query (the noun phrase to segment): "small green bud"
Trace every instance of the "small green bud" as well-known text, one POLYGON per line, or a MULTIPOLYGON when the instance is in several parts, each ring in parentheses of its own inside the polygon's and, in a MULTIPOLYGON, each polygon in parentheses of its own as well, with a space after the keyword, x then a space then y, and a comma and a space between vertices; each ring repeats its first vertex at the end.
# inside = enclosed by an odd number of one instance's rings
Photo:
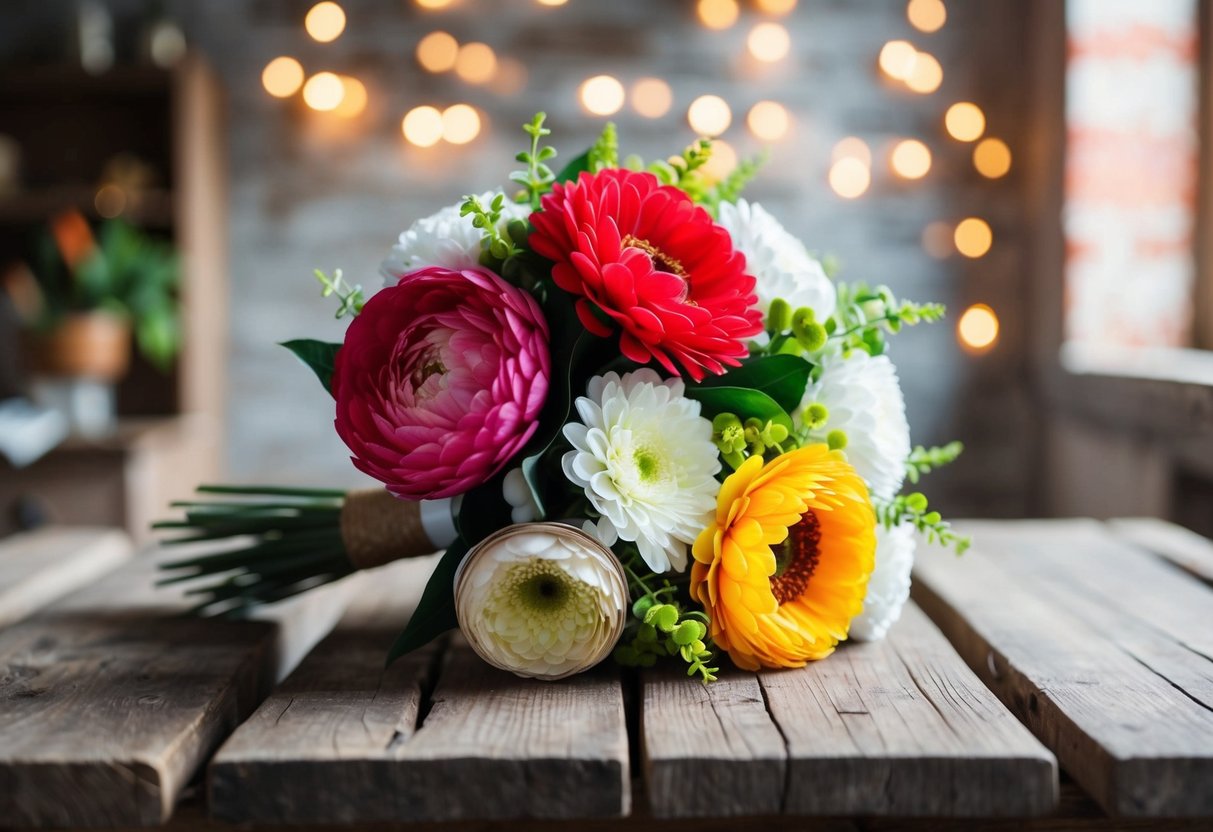
POLYGON ((699 639, 695 621, 682 621, 672 634, 673 641, 681 647, 691 644, 699 639))
POLYGON ((704 653, 706 650, 706 645, 701 639, 696 639, 689 645, 692 651, 697 655, 704 653))
POLYGON ((633 603, 632 608, 633 615, 637 618, 643 620, 648 612, 655 603, 654 599, 649 595, 645 595, 640 597, 633 603))
POLYGON ((659 604, 652 607, 645 616, 644 623, 652 625, 666 633, 671 632, 677 624, 679 616, 678 610, 675 606, 667 604, 659 604))
POLYGON ((720 413, 712 420, 713 431, 718 434, 730 427, 742 425, 739 417, 731 413, 720 413))
POLYGON ((942 520, 942 515, 936 511, 931 511, 922 516, 923 522, 932 526, 939 524, 942 520))
POLYGON ((775 445, 783 442, 789 437, 789 431, 784 425, 768 421, 762 432, 761 436, 764 442, 769 445, 775 445))
POLYGON ((807 427, 811 430, 817 430, 824 426, 828 420, 829 416, 828 408, 823 405, 818 403, 814 403, 805 408, 802 417, 807 427))
POLYGON ((921 513, 926 511, 928 504, 928 500, 925 495, 920 492, 913 492, 905 498, 905 503, 907 508, 917 513, 921 513))
POLYGON ((828 334, 824 326, 814 322, 806 325, 801 331, 796 333, 796 339, 801 348, 807 352, 816 352, 824 347, 828 339, 828 334))
POLYGON ((846 449, 848 442, 848 438, 845 431, 837 429, 829 432, 827 436, 827 441, 828 447, 832 450, 837 450, 846 449))
POLYGON ((783 298, 776 298, 771 303, 767 315, 767 331, 774 333, 786 332, 792 325, 792 311, 790 305, 783 298))
POLYGON ((883 301, 879 299, 870 299, 860 304, 860 309, 867 320, 872 320, 880 317, 885 314, 885 305, 883 301))

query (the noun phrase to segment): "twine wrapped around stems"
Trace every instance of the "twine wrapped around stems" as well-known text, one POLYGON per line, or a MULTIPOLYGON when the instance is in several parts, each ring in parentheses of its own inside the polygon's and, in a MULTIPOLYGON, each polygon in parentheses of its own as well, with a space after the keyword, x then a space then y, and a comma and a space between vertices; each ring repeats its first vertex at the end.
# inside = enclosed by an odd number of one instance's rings
POLYGON ((346 495, 340 517, 341 538, 350 561, 356 569, 369 569, 400 559, 428 555, 440 548, 427 534, 423 523, 421 503, 397 498, 382 488, 351 491, 346 495))

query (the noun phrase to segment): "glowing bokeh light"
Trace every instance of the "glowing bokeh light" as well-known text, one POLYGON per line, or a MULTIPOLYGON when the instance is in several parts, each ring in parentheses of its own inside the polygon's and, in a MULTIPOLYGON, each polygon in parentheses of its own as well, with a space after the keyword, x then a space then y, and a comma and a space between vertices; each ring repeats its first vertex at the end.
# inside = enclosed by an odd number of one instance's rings
POLYGON ((474 84, 480 84, 489 81, 494 75, 497 65, 497 57, 491 47, 484 43, 472 42, 460 47, 457 55, 454 69, 457 75, 464 81, 474 84))
POLYGON ((730 28, 737 20, 740 12, 737 0, 698 0, 697 7, 697 13, 700 21, 709 28, 719 30, 730 28))
POLYGON ((756 4, 760 12, 778 16, 786 15, 795 9, 797 4, 797 0, 757 0, 756 4))
POLYGON ((421 8, 433 10, 445 8, 453 4, 453 0, 415 0, 416 4, 421 8))
POLYGON ((837 162, 843 159, 851 158, 859 160, 866 167, 871 165, 872 155, 869 147, 866 142, 857 137, 851 136, 843 139, 836 143, 832 152, 832 161, 837 162))
POLYGON ((452 144, 460 145, 469 143, 480 133, 481 121, 478 111, 469 105, 460 103, 453 105, 445 109, 441 115, 443 139, 452 144))
POLYGON ((579 98, 584 108, 591 114, 603 116, 611 115, 617 112, 622 108, 626 97, 623 85, 615 77, 608 75, 598 75, 585 80, 579 89, 579 98))
POLYGON ((709 185, 719 182, 732 173, 738 163, 738 155, 732 146, 723 140, 715 139, 712 143, 712 153, 707 163, 700 169, 709 185))
POLYGON ((747 49, 756 60, 767 63, 777 62, 785 58, 790 51, 791 41, 789 33, 785 27, 777 23, 766 22, 756 25, 750 32, 747 38, 747 49))
POLYGON ((1007 174, 1011 168, 1012 160, 1011 152, 1006 143, 999 139, 991 137, 982 140, 974 147, 973 161, 975 167, 981 175, 992 179, 1001 177, 1007 174))
POLYGON ((931 168, 932 158, 930 150, 922 141, 908 139, 899 142, 893 149, 890 158, 890 165, 896 174, 906 179, 919 179, 925 176, 931 168))
POLYGON ((402 120, 402 132, 408 142, 419 147, 429 147, 435 145, 443 137, 443 122, 442 113, 432 106, 424 105, 410 110, 402 120))
POLYGON ((927 94, 932 93, 939 89, 943 79, 943 70, 938 60, 931 54, 924 52, 918 52, 913 67, 909 75, 905 80, 907 87, 914 92, 921 94, 927 94))
POLYGON ((331 42, 341 35, 346 25, 346 15, 341 6, 336 3, 327 1, 315 4, 307 13, 305 19, 305 29, 314 40, 323 43, 331 42))
POLYGON ((906 13, 908 21, 917 29, 925 33, 934 33, 944 26, 947 18, 947 10, 942 0, 909 0, 906 13))
POLYGON ((267 64, 262 73, 262 84, 266 91, 274 97, 285 98, 294 95, 304 83, 305 75, 302 65, 295 58, 287 56, 281 56, 274 59, 267 64))
POLYGON ((345 95, 345 86, 339 76, 330 72, 320 72, 308 79, 303 88, 303 97, 306 104, 311 108, 318 111, 332 111, 340 105, 345 95))
POLYGON ((122 214, 128 202, 126 193, 118 184, 109 183, 101 186, 95 194, 94 205, 98 215, 106 219, 112 219, 122 214))
POLYGON ((945 125, 948 132, 955 139, 967 142, 974 141, 982 135, 985 129, 985 119, 984 114, 978 106, 970 102, 958 102, 949 107, 945 115, 945 125))
POLYGON ((718 136, 726 131, 732 122, 732 113, 727 103, 721 97, 714 95, 705 95, 697 98, 693 101, 688 110, 688 122, 693 130, 699 135, 713 137, 718 136))
POLYGON ((665 115, 671 108, 673 99, 672 91, 668 83, 658 78, 642 78, 633 85, 631 92, 631 103, 636 112, 647 118, 659 118, 665 115))
POLYGON ((917 50, 908 42, 904 40, 893 40, 884 44, 879 54, 878 63, 882 71, 891 78, 903 81, 910 77, 917 59, 917 50))
POLYGON ((993 241, 992 231, 988 223, 979 218, 969 217, 957 224, 954 234, 954 243, 957 250, 963 255, 970 258, 978 258, 985 255, 991 248, 993 241))
POLYGON ((984 352, 994 345, 998 339, 1000 328, 999 320, 993 309, 986 304, 978 303, 967 308, 959 320, 957 326, 957 334, 961 345, 974 352, 984 352))
POLYGON ((747 124, 752 133, 758 138, 767 141, 778 141, 787 135, 790 125, 790 117, 786 108, 777 102, 771 101, 760 101, 751 108, 747 116, 747 124))
POLYGON ((829 172, 829 184, 836 194, 847 199, 854 199, 865 193, 870 185, 871 177, 869 166, 860 159, 853 157, 846 157, 834 162, 829 172))
POLYGON ((551 7, 556 7, 564 5, 569 1, 567 0, 536 0, 541 5, 551 7))
POLYGON ((444 31, 435 31, 428 34, 419 41, 416 51, 416 56, 419 63, 425 70, 435 73, 445 72, 454 69, 459 51, 459 45, 456 39, 450 34, 444 31))
POLYGON ((350 119, 357 117, 365 110, 368 102, 368 94, 365 86, 359 79, 349 76, 339 76, 343 86, 343 98, 337 107, 333 109, 333 113, 340 117, 350 119))

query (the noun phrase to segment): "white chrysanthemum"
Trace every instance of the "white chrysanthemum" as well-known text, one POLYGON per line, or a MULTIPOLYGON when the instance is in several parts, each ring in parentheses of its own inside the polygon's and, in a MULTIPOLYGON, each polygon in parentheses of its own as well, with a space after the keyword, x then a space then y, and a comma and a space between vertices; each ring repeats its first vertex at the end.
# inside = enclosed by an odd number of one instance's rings
POLYGON ((908 523, 904 523, 887 530, 882 523, 877 525, 877 544, 874 570, 869 580, 862 613, 853 620, 850 626, 849 638, 861 641, 875 641, 884 638, 891 626, 899 619, 902 609, 909 597, 916 541, 914 527, 908 523))
POLYGON ((803 306, 812 307, 818 320, 823 322, 833 314, 836 304, 836 290, 819 262, 811 256, 804 245, 758 204, 739 200, 734 204, 723 201, 719 207, 717 222, 729 232, 735 248, 745 254, 748 272, 756 277, 755 292, 758 296, 760 309, 765 313, 774 299, 781 298, 787 301, 793 310, 803 306))
MULTIPOLYGON (((394 285, 400 275, 427 266, 438 266, 454 269, 470 268, 479 264, 483 231, 473 226, 471 216, 460 216, 461 201, 457 204, 446 207, 434 214, 417 220, 403 233, 380 269, 387 285, 394 285)), ((503 207, 501 220, 502 226, 513 219, 526 219, 531 211, 530 206, 518 204, 507 198, 503 207)), ((479 196, 480 203, 487 207, 501 191, 490 191, 479 196)))
POLYGON ((574 448, 561 459, 564 472, 570 481, 582 488, 600 517, 596 528, 599 539, 609 547, 619 539, 635 543, 646 564, 656 573, 686 569, 688 549, 713 513, 719 486, 715 476, 720 469, 718 452, 712 441, 712 423, 700 415, 700 403, 684 397, 684 383, 679 379, 662 380, 656 372, 646 368, 621 376, 613 372, 590 380, 586 397, 577 398, 576 407, 582 422, 571 422, 562 430, 574 448))
POLYGON ((558 523, 531 523, 506 527, 475 546, 464 559, 455 578, 455 606, 460 628, 477 654, 494 666, 528 678, 558 679, 589 669, 607 657, 618 642, 626 621, 628 604, 627 583, 623 568, 611 551, 576 528, 558 523))
POLYGON ((867 482, 875 499, 888 501, 899 491, 905 475, 905 465, 911 450, 904 400, 894 365, 886 355, 873 357, 858 349, 847 354, 829 357, 824 360, 820 379, 807 385, 801 406, 794 415, 799 423, 807 406, 815 403, 823 405, 829 412, 825 424, 808 432, 811 440, 825 442, 832 431, 841 430, 846 434, 845 452, 849 461, 867 482))
POLYGON ((514 523, 529 523, 539 518, 540 508, 529 485, 526 480, 521 467, 509 470, 504 478, 503 483, 503 497, 511 507, 511 518, 514 523))

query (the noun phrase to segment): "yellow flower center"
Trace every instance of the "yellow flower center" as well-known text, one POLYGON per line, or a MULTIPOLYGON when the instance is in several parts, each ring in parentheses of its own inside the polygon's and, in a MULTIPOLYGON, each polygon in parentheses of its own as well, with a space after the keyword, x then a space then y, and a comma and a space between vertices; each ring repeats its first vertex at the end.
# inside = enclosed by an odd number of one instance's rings
POLYGON ((622 248, 634 248, 646 252, 652 260, 654 265, 658 270, 663 271, 679 276, 685 280, 687 276, 687 272, 684 266, 677 260, 669 256, 659 248, 648 241, 629 234, 622 239, 621 244, 622 248))
POLYGON ((779 604, 795 601, 805 592, 819 560, 820 552, 821 529, 817 516, 813 511, 806 511, 794 526, 789 529, 789 534, 776 553, 777 563, 776 573, 770 579, 771 591, 779 604))

